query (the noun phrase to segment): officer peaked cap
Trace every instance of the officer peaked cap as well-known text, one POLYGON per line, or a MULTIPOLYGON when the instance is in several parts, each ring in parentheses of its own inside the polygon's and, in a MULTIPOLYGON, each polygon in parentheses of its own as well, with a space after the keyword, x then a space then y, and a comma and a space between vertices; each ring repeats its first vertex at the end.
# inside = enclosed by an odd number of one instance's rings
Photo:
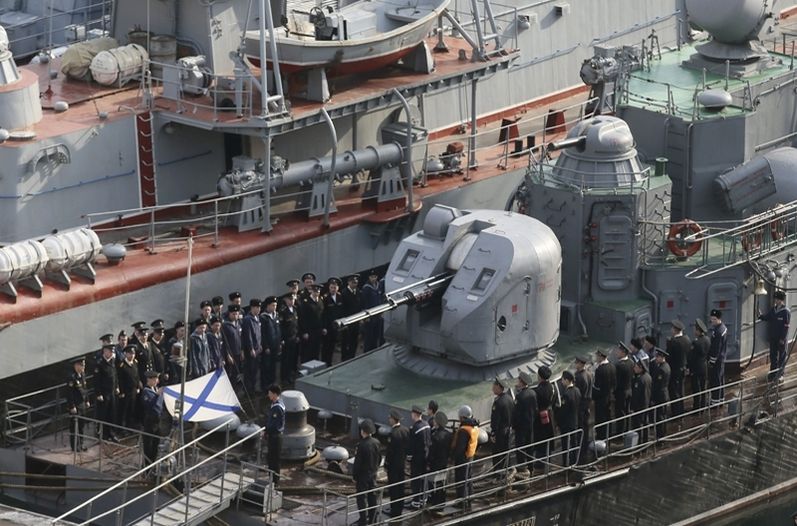
POLYGON ((286 282, 286 286, 291 287, 295 286, 300 284, 300 281, 296 279, 292 279, 286 282))
POLYGON ((707 331, 707 327, 705 323, 702 319, 698 318, 695 321, 695 323, 696 327, 704 333, 708 332, 707 331))
POLYGON ((304 281, 309 278, 309 279, 313 279, 311 280, 316 281, 316 276, 314 273, 310 272, 307 272, 302 275, 301 280, 304 281))
POLYGON ((136 349, 136 346, 134 345, 128 345, 124 348, 124 352, 126 353, 130 352, 135 353, 136 349))
POLYGON ((109 340, 113 338, 113 335, 109 333, 108 333, 99 337, 100 342, 101 341, 105 340, 109 340))
POLYGON ((85 364, 85 357, 81 356, 79 357, 73 358, 70 362, 72 365, 81 363, 85 364))
POLYGON ((676 319, 675 319, 671 321, 672 328, 673 327, 678 330, 684 330, 685 326, 684 325, 680 320, 676 319))

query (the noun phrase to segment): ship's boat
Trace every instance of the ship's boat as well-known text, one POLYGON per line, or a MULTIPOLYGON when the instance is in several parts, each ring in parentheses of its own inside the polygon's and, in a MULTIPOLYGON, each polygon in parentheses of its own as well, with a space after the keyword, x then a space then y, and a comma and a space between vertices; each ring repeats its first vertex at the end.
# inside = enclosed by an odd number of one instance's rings
MULTIPOLYGON (((277 30, 276 49, 281 72, 287 73, 316 68, 325 68, 330 76, 369 72, 394 63, 410 53, 430 32, 438 17, 448 4, 450 0, 420 0, 398 4, 387 0, 360 0, 338 9, 314 7, 308 11, 291 10, 283 20, 285 24, 277 30)), ((246 54, 255 65, 259 66, 260 31, 247 31, 245 44, 246 54)), ((268 69, 272 69, 272 52, 267 44, 268 69)))

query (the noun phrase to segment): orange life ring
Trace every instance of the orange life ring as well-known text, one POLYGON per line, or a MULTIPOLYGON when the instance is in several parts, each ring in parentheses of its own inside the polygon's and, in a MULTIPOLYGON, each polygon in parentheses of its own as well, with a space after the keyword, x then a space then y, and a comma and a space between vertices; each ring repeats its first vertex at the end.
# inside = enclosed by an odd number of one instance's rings
POLYGON ((769 228, 770 236, 773 241, 777 241, 785 237, 786 233, 786 223, 785 219, 781 218, 779 219, 773 219, 769 224, 769 228))
POLYGON ((761 246, 763 236, 761 227, 756 229, 749 231, 741 235, 741 240, 740 240, 742 249, 746 252, 750 252, 757 249, 761 246))
POLYGON ((677 223, 672 224, 669 230, 667 240, 667 246, 671 253, 678 257, 687 258, 693 255, 699 251, 702 245, 702 240, 686 240, 686 236, 694 235, 700 233, 702 229, 699 224, 688 219, 685 219, 677 223))

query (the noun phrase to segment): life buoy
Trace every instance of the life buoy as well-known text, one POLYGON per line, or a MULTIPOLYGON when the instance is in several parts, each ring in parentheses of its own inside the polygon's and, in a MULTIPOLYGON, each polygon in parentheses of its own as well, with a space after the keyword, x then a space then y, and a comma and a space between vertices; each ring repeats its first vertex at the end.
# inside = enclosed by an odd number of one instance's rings
POLYGON ((741 246, 744 251, 749 253, 750 252, 757 249, 761 246, 763 236, 761 228, 756 228, 745 233, 741 235, 741 246))
POLYGON ((786 220, 782 218, 777 219, 773 219, 769 224, 769 228, 770 236, 773 241, 777 241, 785 237, 786 233, 786 220))
POLYGON ((699 224, 688 219, 685 219, 677 223, 672 224, 669 230, 667 240, 667 246, 671 253, 678 257, 687 258, 698 252, 702 246, 702 240, 686 240, 687 237, 700 233, 702 229, 699 224))

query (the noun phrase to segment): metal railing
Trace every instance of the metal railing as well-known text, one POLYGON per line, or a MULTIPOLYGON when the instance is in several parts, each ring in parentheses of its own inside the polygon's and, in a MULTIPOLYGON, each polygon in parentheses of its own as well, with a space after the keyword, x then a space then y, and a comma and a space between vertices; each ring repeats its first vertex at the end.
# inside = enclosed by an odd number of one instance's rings
MULTIPOLYGON (((159 509, 184 497, 185 501, 183 512, 184 523, 188 521, 191 508, 191 498, 192 488, 197 489, 214 478, 201 482, 194 480, 199 475, 198 470, 207 468, 210 463, 217 460, 221 464, 216 471, 221 471, 221 488, 219 494, 220 503, 226 498, 224 490, 225 481, 224 474, 232 470, 234 465, 228 461, 231 451, 251 440, 257 440, 259 448, 262 426, 245 437, 230 444, 228 423, 223 422, 206 433, 139 470, 83 503, 52 520, 50 524, 55 525, 63 523, 81 511, 85 511, 85 519, 78 523, 82 526, 87 526, 101 519, 113 516, 117 526, 130 523, 124 519, 127 508, 146 499, 151 499, 151 511, 144 515, 134 518, 133 522, 150 517, 149 524, 154 524, 155 513, 159 509), (198 450, 200 442, 225 427, 225 447, 199 461, 198 450), (151 473, 155 478, 155 485, 150 489, 132 498, 128 498, 128 490, 131 483, 151 473), (117 491, 122 491, 121 504, 96 515, 92 514, 94 505, 101 499, 117 491), (159 491, 172 483, 184 483, 183 495, 166 502, 161 502, 159 491), (171 476, 163 475, 172 459, 186 458, 189 454, 193 461, 190 466, 185 461, 183 470, 171 476)), ((245 487, 245 466, 251 470, 254 465, 241 463, 237 465, 238 478, 234 492, 237 496, 245 487)), ((74 518, 69 520, 74 523, 74 518)))

